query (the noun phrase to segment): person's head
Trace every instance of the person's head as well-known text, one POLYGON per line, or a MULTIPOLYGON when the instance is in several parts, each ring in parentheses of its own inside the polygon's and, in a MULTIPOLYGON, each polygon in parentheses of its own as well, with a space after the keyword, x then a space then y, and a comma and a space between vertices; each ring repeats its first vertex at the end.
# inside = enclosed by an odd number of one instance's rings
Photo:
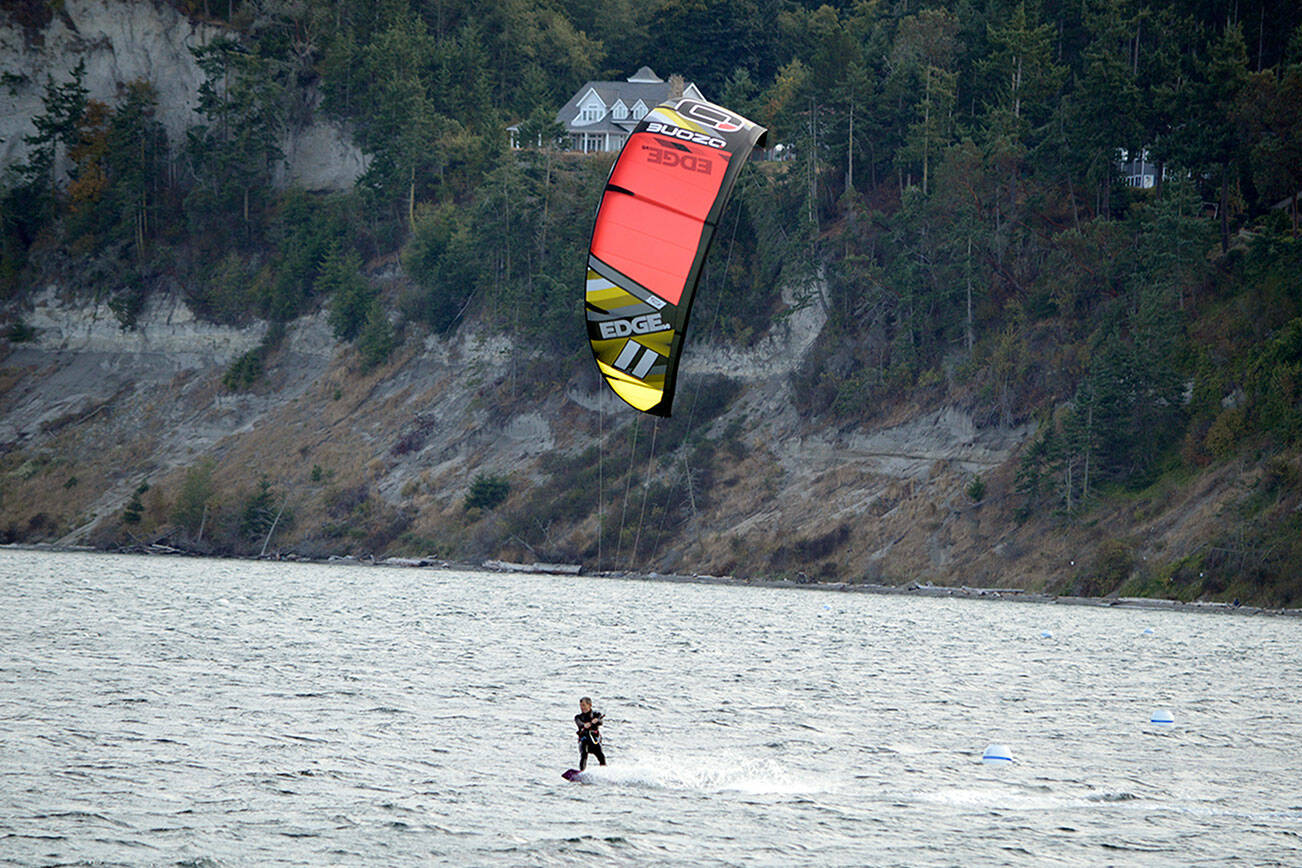
POLYGON ((590 698, 585 696, 580 699, 579 702, 581 712, 586 713, 590 711, 592 706, 590 698))

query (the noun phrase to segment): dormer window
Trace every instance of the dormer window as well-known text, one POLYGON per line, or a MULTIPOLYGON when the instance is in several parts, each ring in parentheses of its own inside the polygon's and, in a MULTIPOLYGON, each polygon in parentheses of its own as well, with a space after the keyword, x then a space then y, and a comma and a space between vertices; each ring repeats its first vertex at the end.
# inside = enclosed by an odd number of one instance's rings
POLYGON ((632 115, 635 120, 640 120, 647 114, 648 109, 644 102, 639 99, 632 109, 632 115))
POLYGON ((598 122, 605 116, 607 108, 604 102, 595 90, 589 89, 579 105, 577 117, 574 122, 577 125, 585 125, 598 122))
POLYGON ((629 110, 622 100, 617 100, 612 107, 611 111, 613 119, 617 121, 622 121, 627 119, 629 114, 629 110))

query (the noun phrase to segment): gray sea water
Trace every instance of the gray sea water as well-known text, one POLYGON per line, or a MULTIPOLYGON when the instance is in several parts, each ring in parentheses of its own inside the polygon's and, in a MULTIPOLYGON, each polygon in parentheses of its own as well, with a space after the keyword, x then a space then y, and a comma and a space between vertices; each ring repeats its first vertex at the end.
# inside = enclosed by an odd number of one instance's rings
POLYGON ((1302 865, 1302 624, 1295 619, 1088 608, 640 581, 418 569, 41 553, 0 550, 0 863, 23 865, 668 865, 1302 865), (605 713, 608 764, 573 785, 559 775, 578 761, 572 718, 584 693, 605 713), (990 744, 1005 745, 1013 763, 982 762, 990 744), (1154 710, 1170 710, 1173 724, 1150 724, 1154 710))

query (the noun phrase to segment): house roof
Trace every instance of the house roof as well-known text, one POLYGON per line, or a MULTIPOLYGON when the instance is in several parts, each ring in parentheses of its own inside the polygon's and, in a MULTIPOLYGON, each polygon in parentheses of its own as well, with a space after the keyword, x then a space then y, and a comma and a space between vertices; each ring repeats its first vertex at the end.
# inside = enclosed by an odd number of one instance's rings
MULTIPOLYGON (((611 132, 628 133, 639 123, 630 112, 640 100, 648 111, 669 97, 670 85, 647 66, 643 66, 625 81, 591 81, 582 86, 557 114, 557 121, 568 130, 578 132, 611 132), (583 105, 594 96, 601 100, 603 112, 601 120, 588 123, 578 123, 583 105), (619 100, 630 110, 629 116, 621 121, 614 120, 609 110, 619 100)), ((685 95, 703 98, 694 84, 688 83, 684 89, 685 95)))

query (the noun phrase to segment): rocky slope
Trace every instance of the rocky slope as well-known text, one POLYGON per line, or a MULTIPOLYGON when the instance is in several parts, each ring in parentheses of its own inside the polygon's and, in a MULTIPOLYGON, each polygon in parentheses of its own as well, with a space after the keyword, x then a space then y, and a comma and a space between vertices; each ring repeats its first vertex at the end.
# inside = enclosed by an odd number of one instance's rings
MULTIPOLYGON (((152 2, 123 3, 115 0, 66 0, 43 27, 24 27, 0 10, 0 72, 5 78, 0 91, 0 171, 22 160, 28 150, 23 138, 36 132, 31 119, 42 112, 47 81, 66 82, 79 62, 85 64, 85 82, 89 98, 112 104, 123 86, 138 79, 152 84, 157 96, 159 118, 175 150, 184 142, 185 131, 196 122, 199 85, 204 79, 191 51, 223 33, 221 27, 192 21, 170 6, 152 2)), ((311 119, 288 130, 280 148, 286 157, 276 172, 280 181, 312 189, 348 189, 367 167, 364 156, 338 127, 321 119, 311 119)), ((309 104, 316 100, 310 92, 303 96, 309 104)))
POLYGON ((28 316, 36 340, 7 347, 0 368, 0 525, 13 538, 66 544, 177 541, 170 515, 187 470, 209 460, 216 471, 215 503, 235 503, 266 477, 297 519, 276 533, 268 553, 390 555, 586 561, 586 566, 827 580, 1039 588, 1088 573, 1102 543, 1123 538, 1137 560, 1171 560, 1196 546, 1221 508, 1250 482, 1227 470, 1082 525, 1064 525, 1049 515, 1015 522, 1011 489, 1019 448, 1031 433, 1026 427, 980 429, 959 406, 919 408, 875 428, 835 428, 800 417, 792 399, 791 372, 821 332, 821 306, 805 304, 752 350, 714 351, 697 343, 688 347, 684 389, 704 375, 724 376, 738 388, 734 400, 691 439, 720 445, 688 515, 643 547, 629 541, 653 534, 638 498, 643 486, 679 477, 697 457, 687 447, 631 462, 626 445, 634 425, 651 426, 606 394, 590 374, 531 384, 518 350, 504 337, 466 330, 447 341, 410 335, 402 351, 384 368, 362 373, 352 352, 335 344, 321 315, 295 321, 269 363, 265 386, 236 395, 219 385, 227 364, 261 340, 262 327, 240 330, 198 323, 178 301, 154 302, 135 332, 123 332, 104 308, 64 306, 49 292, 28 316), (596 446, 606 481, 598 509, 569 520, 551 520, 541 543, 528 544, 507 516, 556 484, 555 462, 596 446), (492 514, 463 509, 468 484, 479 474, 503 475, 513 484, 510 500, 492 514), (125 537, 122 510, 142 482, 149 483, 144 522, 125 537), (967 490, 977 475, 987 484, 983 501, 973 502, 967 490))

